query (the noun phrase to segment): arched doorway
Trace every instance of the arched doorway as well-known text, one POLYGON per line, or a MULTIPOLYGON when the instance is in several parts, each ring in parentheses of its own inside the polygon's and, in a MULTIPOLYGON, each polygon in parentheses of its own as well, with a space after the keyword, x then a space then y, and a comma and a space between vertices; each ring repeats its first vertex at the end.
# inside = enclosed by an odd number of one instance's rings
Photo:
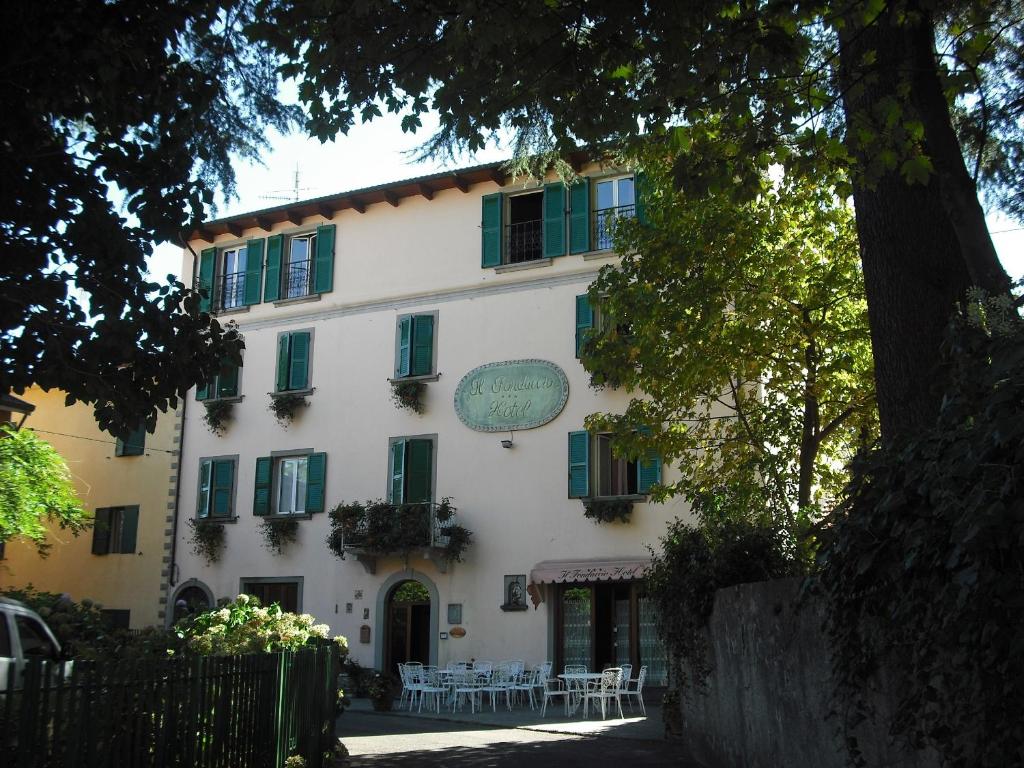
POLYGON ((394 672, 397 664, 415 661, 426 664, 430 663, 431 651, 431 596, 426 586, 413 579, 406 579, 394 585, 386 597, 386 632, 384 641, 385 669, 394 672))
POLYGON ((169 618, 170 626, 181 620, 199 614, 212 608, 214 604, 213 595, 205 584, 195 579, 190 579, 178 587, 175 593, 169 618))

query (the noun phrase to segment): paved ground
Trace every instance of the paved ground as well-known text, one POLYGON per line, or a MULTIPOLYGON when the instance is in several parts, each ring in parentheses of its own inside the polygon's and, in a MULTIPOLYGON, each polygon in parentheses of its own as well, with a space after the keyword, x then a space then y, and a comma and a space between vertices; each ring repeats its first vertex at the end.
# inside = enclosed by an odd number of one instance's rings
MULTIPOLYGON (((352 768, 406 768, 410 766, 476 768, 593 768, 598 765, 619 768, 646 768, 656 766, 694 767, 681 762, 676 755, 678 749, 663 741, 639 737, 646 723, 635 717, 632 724, 619 720, 619 727, 587 732, 590 724, 585 721, 492 725, 479 715, 463 717, 467 721, 474 717, 480 721, 461 722, 433 717, 419 717, 401 713, 375 713, 361 699, 338 720, 338 736, 350 751, 352 768)), ((536 719, 526 715, 522 720, 531 721, 536 719)))

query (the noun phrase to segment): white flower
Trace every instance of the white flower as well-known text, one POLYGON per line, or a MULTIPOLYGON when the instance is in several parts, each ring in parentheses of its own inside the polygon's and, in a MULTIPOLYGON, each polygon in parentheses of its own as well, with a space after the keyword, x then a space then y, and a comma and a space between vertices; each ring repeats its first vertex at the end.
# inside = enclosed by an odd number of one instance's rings
POLYGON ((243 605, 248 604, 250 599, 249 595, 245 594, 239 594, 237 597, 237 602, 243 605))

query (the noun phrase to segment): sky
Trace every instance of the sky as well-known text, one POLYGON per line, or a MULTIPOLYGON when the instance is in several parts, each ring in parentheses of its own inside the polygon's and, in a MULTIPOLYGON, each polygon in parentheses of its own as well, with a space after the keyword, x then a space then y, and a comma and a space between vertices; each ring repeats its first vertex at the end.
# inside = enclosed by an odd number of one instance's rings
MULTIPOLYGON (((299 199, 303 200, 399 180, 444 170, 507 159, 511 154, 507 148, 489 147, 484 151, 458 158, 455 163, 425 162, 413 163, 408 153, 428 138, 434 125, 425 117, 423 128, 416 134, 402 133, 398 117, 386 115, 368 124, 357 125, 345 136, 339 136, 336 141, 323 144, 299 131, 286 137, 274 132, 270 138, 270 151, 265 154, 263 165, 236 162, 235 168, 238 180, 238 199, 227 202, 221 200, 215 218, 281 205, 292 200, 296 168, 299 173, 299 199)), ((993 211, 988 218, 989 228, 1001 260, 1012 278, 1024 278, 1024 226, 993 211)), ((164 244, 156 248, 149 265, 150 275, 158 281, 168 274, 181 275, 182 251, 178 245, 164 244)))

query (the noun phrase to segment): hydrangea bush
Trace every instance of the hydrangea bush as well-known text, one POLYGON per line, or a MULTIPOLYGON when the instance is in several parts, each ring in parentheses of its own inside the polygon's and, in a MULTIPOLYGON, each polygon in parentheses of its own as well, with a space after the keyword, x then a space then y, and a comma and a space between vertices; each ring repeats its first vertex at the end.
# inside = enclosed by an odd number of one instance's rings
MULTIPOLYGON (((255 597, 241 594, 234 600, 217 609, 206 612, 181 622, 176 628, 176 633, 184 642, 186 651, 200 655, 231 655, 249 653, 268 653, 282 651, 297 650, 312 640, 329 638, 329 627, 325 624, 318 624, 312 615, 284 612, 276 602, 264 608, 255 597)), ((338 636, 333 639, 346 653, 348 647, 346 638, 338 636)))

